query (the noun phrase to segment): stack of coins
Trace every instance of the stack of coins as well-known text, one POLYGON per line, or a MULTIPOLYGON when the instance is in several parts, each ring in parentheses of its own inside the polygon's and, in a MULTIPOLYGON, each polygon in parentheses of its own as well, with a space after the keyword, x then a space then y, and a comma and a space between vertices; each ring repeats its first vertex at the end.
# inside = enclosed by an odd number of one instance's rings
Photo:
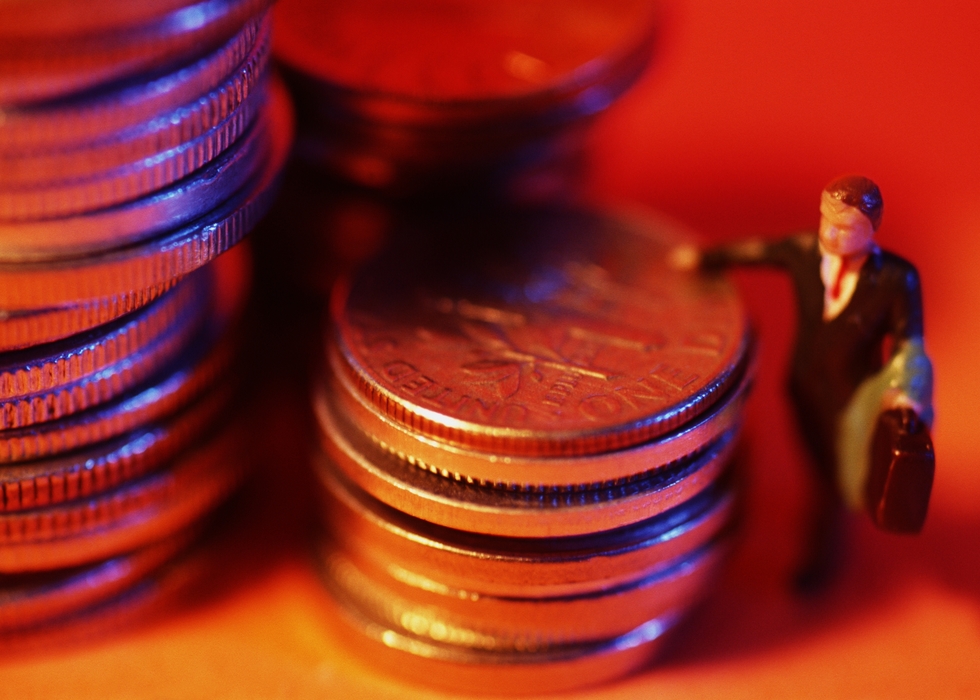
POLYGON ((0 582, 0 633, 33 633, 96 616, 132 597, 128 592, 182 550, 204 519, 240 482, 244 466, 236 424, 222 416, 236 390, 231 376, 250 277, 249 251, 233 247, 264 212, 289 146, 292 115, 283 89, 267 79, 271 31, 267 0, 155 0, 139 3, 111 0, 82 5, 64 0, 13 0, 0 7, 0 582))
POLYGON ((666 251, 681 240, 672 228, 655 220, 578 210, 496 211, 424 224, 392 240, 386 252, 339 282, 333 294, 324 375, 314 399, 322 449, 316 464, 326 502, 321 561, 325 579, 343 614, 378 661, 439 684, 485 683, 492 668, 494 689, 571 686, 597 682, 642 664, 665 633, 697 601, 726 550, 737 502, 730 464, 751 372, 752 346, 741 304, 725 281, 682 275, 665 265, 666 251))
POLYGON ((633 82, 648 62, 656 24, 650 0, 508 0, 501 2, 438 0, 419 4, 385 0, 320 3, 309 0, 282 0, 277 8, 276 53, 298 106, 298 154, 349 181, 398 193, 440 192, 510 179, 516 172, 574 160, 583 128, 633 82))

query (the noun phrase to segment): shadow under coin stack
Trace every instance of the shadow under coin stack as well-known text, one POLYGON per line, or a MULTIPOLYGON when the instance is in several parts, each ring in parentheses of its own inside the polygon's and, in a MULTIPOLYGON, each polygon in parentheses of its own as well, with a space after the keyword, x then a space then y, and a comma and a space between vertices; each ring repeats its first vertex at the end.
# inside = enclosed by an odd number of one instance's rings
POLYGON ((564 185, 591 117, 604 110, 639 76, 649 59, 656 25, 651 0, 530 0, 494 2, 450 0, 417 3, 382 0, 344 0, 328 3, 305 0, 280 0, 276 10, 276 54, 297 105, 298 124, 297 156, 347 181, 401 195, 438 194, 469 188, 503 185, 504 190, 553 189, 564 185))
POLYGON ((267 0, 99 0, 95 2, 13 0, 0 6, 0 634, 5 642, 116 620, 156 599, 162 585, 153 575, 192 540, 203 518, 225 499, 244 474, 240 429, 224 416, 237 389, 231 377, 251 270, 248 250, 235 246, 264 212, 289 146, 292 116, 283 90, 266 77, 271 38, 267 0))
POLYGON ((697 602, 727 549, 737 508, 730 464, 752 367, 751 340, 742 306, 726 282, 677 273, 664 264, 665 252, 682 240, 671 228, 653 220, 575 211, 474 212, 461 219, 430 223, 393 240, 388 251, 336 285, 324 372, 314 400, 323 448, 316 465, 326 503, 320 558, 326 583, 372 660, 402 673, 445 686, 527 690, 587 685, 624 673, 646 661, 663 635, 697 602))

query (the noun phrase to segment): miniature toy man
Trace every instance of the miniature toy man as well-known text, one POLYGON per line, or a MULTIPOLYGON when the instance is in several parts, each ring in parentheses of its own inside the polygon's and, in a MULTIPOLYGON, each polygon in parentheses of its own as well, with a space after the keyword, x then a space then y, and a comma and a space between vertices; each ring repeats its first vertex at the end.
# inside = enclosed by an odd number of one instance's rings
MULTIPOLYGON (((814 495, 809 548, 795 584, 805 591, 819 587, 830 573, 838 555, 841 502, 857 510, 865 506, 865 488, 870 475, 872 435, 881 414, 895 408, 932 425, 932 368, 923 348, 922 302, 918 273, 909 262, 876 246, 874 236, 882 217, 882 199, 878 187, 865 177, 845 176, 828 183, 821 196, 818 234, 803 234, 772 242, 751 240, 702 251, 688 248, 676 249, 671 258, 677 267, 713 270, 735 264, 764 264, 782 267, 789 273, 795 286, 799 324, 789 377, 789 390, 805 442, 817 466, 818 487, 814 495)), ((923 519, 931 485, 931 470, 921 512, 923 519)))

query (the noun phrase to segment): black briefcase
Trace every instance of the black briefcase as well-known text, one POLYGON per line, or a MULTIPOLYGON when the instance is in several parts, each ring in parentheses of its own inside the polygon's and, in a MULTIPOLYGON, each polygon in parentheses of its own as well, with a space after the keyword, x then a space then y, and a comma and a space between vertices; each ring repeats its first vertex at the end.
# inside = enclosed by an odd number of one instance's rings
POLYGON ((908 407, 883 411, 879 416, 872 441, 870 471, 866 485, 865 502, 872 519, 879 528, 893 532, 914 534, 920 532, 925 520, 934 477, 935 459, 932 440, 927 425, 908 407))

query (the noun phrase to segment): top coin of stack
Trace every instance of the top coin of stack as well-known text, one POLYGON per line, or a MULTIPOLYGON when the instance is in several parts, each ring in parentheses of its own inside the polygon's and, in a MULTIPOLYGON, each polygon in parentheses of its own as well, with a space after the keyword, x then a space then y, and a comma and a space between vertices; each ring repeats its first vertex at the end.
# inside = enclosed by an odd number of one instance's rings
POLYGON ((388 251, 336 285, 326 352, 329 371, 315 399, 324 455, 318 469, 328 503, 323 563, 329 587, 360 631, 393 649, 445 663, 452 677, 491 665, 535 677, 544 664, 558 663, 564 671, 539 677, 540 685, 579 685, 620 673, 639 662, 647 647, 697 600, 724 550, 734 513, 734 490, 727 471, 751 374, 752 351, 747 323, 739 301, 724 281, 683 276, 664 265, 666 251, 679 240, 672 228, 649 220, 582 211, 470 212, 463 221, 431 222, 393 241, 388 251))
POLYGON ((576 134, 592 115, 602 111, 637 78, 649 59, 656 19, 649 0, 509 0, 490 2, 466 0, 433 0, 424 3, 381 0, 318 3, 307 0, 282 0, 276 10, 276 52, 296 101, 300 124, 298 155, 359 184, 401 192, 436 191, 506 174, 532 163, 564 156, 578 140, 576 134))

